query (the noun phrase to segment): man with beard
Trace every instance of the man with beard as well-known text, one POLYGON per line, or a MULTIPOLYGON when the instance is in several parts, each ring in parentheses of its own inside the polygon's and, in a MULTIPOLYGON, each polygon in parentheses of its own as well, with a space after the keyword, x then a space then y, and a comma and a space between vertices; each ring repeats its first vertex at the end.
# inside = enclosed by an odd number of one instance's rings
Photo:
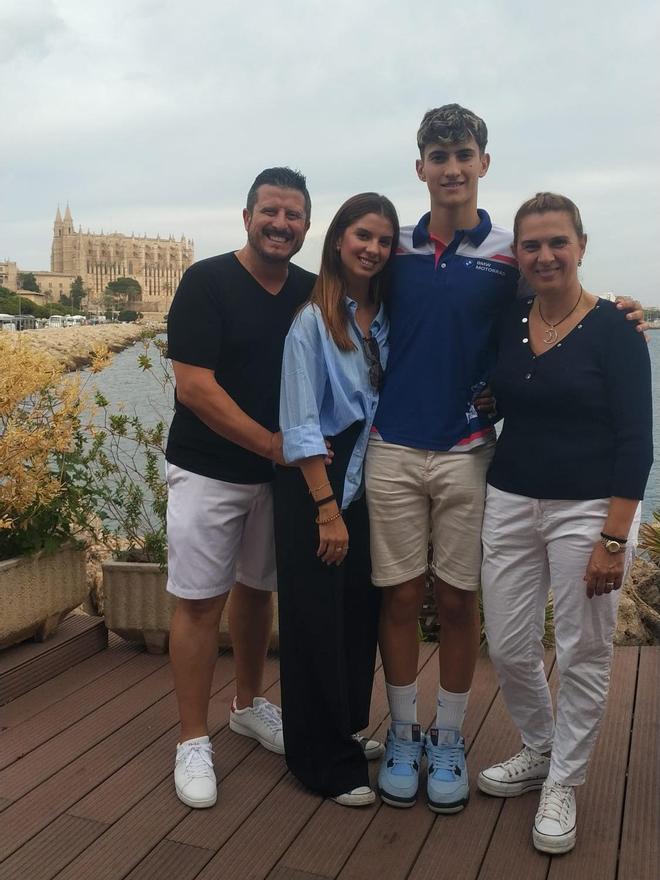
POLYGON ((271 751, 284 754, 280 709, 261 696, 263 671, 272 622, 272 591, 277 587, 273 541, 271 484, 274 462, 283 463, 278 423, 280 372, 284 340, 295 311, 309 296, 315 276, 289 262, 301 247, 310 224, 311 203, 304 176, 287 168, 270 168, 258 175, 249 191, 243 216, 248 242, 239 250, 197 262, 186 271, 175 295, 168 319, 168 346, 176 381, 175 411, 167 445, 168 513, 168 590, 178 598, 170 635, 170 653, 181 725, 174 775, 177 796, 190 807, 211 807, 216 801, 216 782, 206 719, 218 647, 218 624, 228 596, 232 592, 229 625, 235 657, 236 693, 230 713, 230 729, 255 739, 271 751))

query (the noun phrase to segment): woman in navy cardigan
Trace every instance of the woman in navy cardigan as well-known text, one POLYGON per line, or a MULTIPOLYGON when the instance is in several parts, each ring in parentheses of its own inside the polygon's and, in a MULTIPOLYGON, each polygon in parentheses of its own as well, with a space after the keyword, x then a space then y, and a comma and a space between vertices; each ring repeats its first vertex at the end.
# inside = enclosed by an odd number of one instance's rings
POLYGON ((490 652, 506 704, 521 734, 523 749, 515 756, 480 772, 478 786, 484 793, 507 797, 540 787, 541 797, 532 833, 536 849, 555 854, 571 850, 576 840, 575 786, 582 784, 606 705, 619 591, 633 556, 642 499, 652 460, 651 371, 646 342, 614 304, 584 290, 578 275, 587 240, 577 207, 566 197, 541 192, 520 207, 514 223, 514 249, 522 274, 536 295, 513 304, 501 323, 498 363, 490 381, 505 423, 489 473, 483 533, 484 555, 482 578, 485 620, 490 652), (560 681, 555 722, 543 664, 544 613, 549 589, 553 592, 556 650, 560 681))

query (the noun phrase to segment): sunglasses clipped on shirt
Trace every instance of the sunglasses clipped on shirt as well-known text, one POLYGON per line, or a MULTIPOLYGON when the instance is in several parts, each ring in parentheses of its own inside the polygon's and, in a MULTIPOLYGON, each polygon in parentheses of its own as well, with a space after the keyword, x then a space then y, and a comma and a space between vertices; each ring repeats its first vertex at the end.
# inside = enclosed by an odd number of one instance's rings
POLYGON ((362 337, 363 350, 369 370, 369 378, 371 386, 374 390, 378 391, 382 388, 384 373, 380 359, 380 351, 378 343, 373 335, 368 337, 362 337))

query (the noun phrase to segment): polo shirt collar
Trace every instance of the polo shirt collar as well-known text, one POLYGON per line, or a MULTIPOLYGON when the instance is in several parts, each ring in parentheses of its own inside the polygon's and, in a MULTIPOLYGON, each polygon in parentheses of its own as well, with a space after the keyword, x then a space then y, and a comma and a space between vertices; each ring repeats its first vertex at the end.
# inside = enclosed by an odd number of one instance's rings
MULTIPOLYGON (((479 247, 490 233, 492 228, 492 223, 487 212, 482 209, 478 209, 479 223, 474 227, 470 229, 457 229, 453 240, 460 242, 464 237, 468 238, 472 245, 479 247)), ((428 228, 430 220, 430 211, 422 217, 413 231, 413 248, 417 248, 427 243, 430 239, 428 228)))

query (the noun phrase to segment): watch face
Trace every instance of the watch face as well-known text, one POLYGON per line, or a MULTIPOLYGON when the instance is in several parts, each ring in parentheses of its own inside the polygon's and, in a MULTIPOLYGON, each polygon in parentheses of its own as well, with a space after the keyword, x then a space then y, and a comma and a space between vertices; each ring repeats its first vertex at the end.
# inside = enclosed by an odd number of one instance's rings
POLYGON ((613 540, 609 540, 604 543, 607 551, 613 554, 618 553, 621 549, 621 544, 617 541, 613 540))

